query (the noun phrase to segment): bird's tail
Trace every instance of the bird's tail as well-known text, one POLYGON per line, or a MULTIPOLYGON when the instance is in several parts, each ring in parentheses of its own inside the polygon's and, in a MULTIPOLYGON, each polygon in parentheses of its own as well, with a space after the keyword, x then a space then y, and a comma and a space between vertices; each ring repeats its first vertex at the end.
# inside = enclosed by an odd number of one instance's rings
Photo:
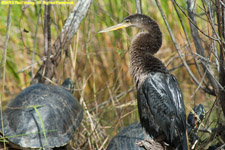
POLYGON ((169 150, 189 150, 188 145, 188 138, 187 134, 184 134, 183 141, 184 142, 179 144, 181 145, 178 146, 174 149, 175 148, 171 149, 166 149, 169 150))
POLYGON ((188 145, 188 140, 187 131, 185 135, 184 133, 183 142, 183 143, 180 149, 178 150, 189 150, 188 145))

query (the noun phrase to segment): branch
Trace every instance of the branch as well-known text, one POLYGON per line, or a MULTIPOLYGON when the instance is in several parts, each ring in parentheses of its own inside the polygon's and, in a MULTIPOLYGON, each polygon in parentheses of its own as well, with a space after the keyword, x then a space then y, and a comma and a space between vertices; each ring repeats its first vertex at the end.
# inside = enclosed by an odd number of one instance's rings
MULTIPOLYGON (((50 62, 50 55, 52 54, 51 49, 51 21, 50 22, 51 18, 50 15, 51 5, 45 5, 45 12, 44 29, 44 55, 47 59, 48 60, 44 61, 44 68, 45 68, 43 73, 44 77, 49 78, 51 77, 51 74, 54 74, 54 70, 52 70, 50 62)), ((41 81, 39 82, 44 82, 45 80, 45 78, 41 78, 41 81)), ((50 0, 46 0, 48 1, 50 0)))
MULTIPOLYGON (((49 69, 53 70, 48 76, 49 79, 52 79, 55 73, 55 69, 58 65, 61 59, 62 55, 62 53, 66 51, 68 47, 71 40, 77 31, 78 28, 81 22, 88 11, 89 8, 93 0, 79 0, 76 5, 72 12, 67 19, 63 27, 62 31, 53 45, 53 48, 52 48, 54 56, 50 61, 49 69)), ((34 78, 31 82, 31 84, 37 83, 42 81, 43 77, 42 76, 45 68, 43 63, 42 65, 39 69, 34 78)))
MULTIPOLYGON (((36 24, 34 37, 33 44, 32 60, 32 64, 35 64, 34 63, 35 51, 36 47, 37 39, 38 26, 41 12, 41 8, 40 6, 37 19, 37 23, 36 24)), ((31 76, 33 79, 34 73, 33 65, 31 67, 31 76)), ((20 23, 21 25, 21 20, 20 23)))
POLYGON ((137 13, 142 14, 142 1, 140 0, 136 0, 136 3, 137 13))
MULTIPOLYGON (((224 49, 223 44, 221 44, 220 45, 220 51, 219 66, 220 70, 219 71, 219 81, 222 86, 225 87, 225 70, 224 66, 225 68, 224 55, 224 49)), ((221 43, 222 43, 223 37, 223 31, 224 33, 223 29, 224 23, 222 20, 223 9, 221 9, 221 5, 220 4, 221 0, 217 0, 217 5, 216 3, 217 11, 217 16, 218 28, 218 32, 220 37, 221 43)), ((225 92, 221 87, 219 90, 219 97, 220 103, 223 111, 224 117, 225 115, 225 92)))

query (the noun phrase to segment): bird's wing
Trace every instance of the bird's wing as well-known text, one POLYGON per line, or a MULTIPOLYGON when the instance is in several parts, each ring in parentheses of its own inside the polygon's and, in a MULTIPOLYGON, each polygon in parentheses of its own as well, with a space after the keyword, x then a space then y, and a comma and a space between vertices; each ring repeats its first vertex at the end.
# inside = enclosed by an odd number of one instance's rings
POLYGON ((175 77, 171 74, 155 73, 150 73, 144 82, 138 90, 138 105, 140 118, 142 125, 150 134, 154 136, 158 136, 163 132, 166 136, 167 142, 172 143, 176 140, 180 145, 180 139, 183 139, 185 132, 186 126, 186 122, 185 109, 182 94, 177 81, 175 77))

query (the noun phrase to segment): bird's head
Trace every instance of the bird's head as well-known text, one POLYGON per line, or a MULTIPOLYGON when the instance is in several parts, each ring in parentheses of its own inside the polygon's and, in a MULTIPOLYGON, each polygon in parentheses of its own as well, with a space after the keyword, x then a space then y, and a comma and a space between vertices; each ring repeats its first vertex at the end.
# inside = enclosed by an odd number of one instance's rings
POLYGON ((74 88, 74 84, 72 80, 69 78, 68 78, 62 83, 64 84, 60 85, 68 91, 72 93, 73 93, 74 88))
POLYGON ((116 25, 110 27, 103 30, 99 31, 99 33, 107 32, 120 29, 122 28, 131 27, 136 27, 142 29, 150 30, 153 27, 158 26, 156 22, 149 17, 145 15, 141 14, 134 14, 124 18, 122 22, 116 25))

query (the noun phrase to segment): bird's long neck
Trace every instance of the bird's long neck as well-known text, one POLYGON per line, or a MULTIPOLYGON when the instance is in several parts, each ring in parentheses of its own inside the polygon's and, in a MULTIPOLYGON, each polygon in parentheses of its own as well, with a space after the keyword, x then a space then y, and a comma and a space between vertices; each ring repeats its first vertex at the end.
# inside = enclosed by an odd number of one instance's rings
POLYGON ((161 47, 162 41, 162 35, 160 30, 151 28, 152 29, 147 30, 147 32, 140 32, 132 41, 131 48, 130 46, 131 66, 131 73, 136 83, 137 88, 139 88, 145 80, 148 74, 152 72, 161 72, 166 73, 168 72, 166 68, 162 62, 160 60, 153 56, 159 49, 161 47))

